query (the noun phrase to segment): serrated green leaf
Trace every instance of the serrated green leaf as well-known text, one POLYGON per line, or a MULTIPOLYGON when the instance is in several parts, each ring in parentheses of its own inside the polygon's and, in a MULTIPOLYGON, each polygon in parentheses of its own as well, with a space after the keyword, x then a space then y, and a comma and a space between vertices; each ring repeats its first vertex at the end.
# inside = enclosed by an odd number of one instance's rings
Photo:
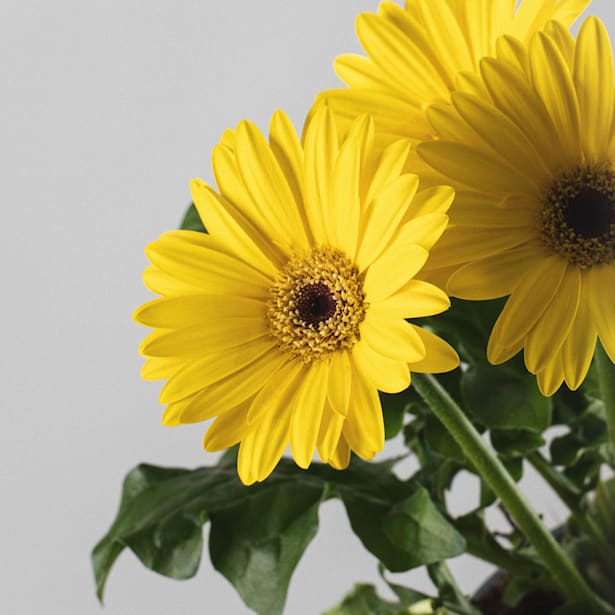
POLYGON ((469 368, 463 375, 461 381, 461 389, 464 405, 479 422, 488 428, 501 429, 523 429, 541 433, 551 424, 551 403, 549 398, 543 397, 536 386, 535 377, 528 373, 520 371, 504 365, 496 366, 477 364, 469 368))
POLYGON ((207 232, 198 213, 194 204, 192 203, 188 208, 183 218, 179 228, 183 230, 189 230, 201 232, 207 232))

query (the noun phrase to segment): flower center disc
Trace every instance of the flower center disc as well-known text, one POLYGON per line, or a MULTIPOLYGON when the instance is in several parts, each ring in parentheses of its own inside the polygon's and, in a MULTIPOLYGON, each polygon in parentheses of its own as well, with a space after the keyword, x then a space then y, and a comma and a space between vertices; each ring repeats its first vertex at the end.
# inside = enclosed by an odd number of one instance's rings
POLYGON ((540 215, 544 243, 556 253, 568 259, 569 263, 585 268, 615 261, 615 174, 609 167, 581 167, 570 173, 564 174, 550 185, 543 202, 544 206, 540 215))
POLYGON ((298 293, 296 302, 298 314, 301 320, 307 325, 316 325, 321 322, 328 320, 335 313, 337 303, 331 291, 326 284, 321 282, 308 284, 300 289, 298 293))
POLYGON ((362 286, 363 280, 356 267, 341 251, 325 246, 316 248, 306 257, 295 256, 287 264, 270 290, 270 298, 267 308, 267 318, 270 332, 280 348, 294 358, 299 358, 308 364, 338 350, 351 348, 359 339, 359 325, 364 319, 366 307, 362 286))

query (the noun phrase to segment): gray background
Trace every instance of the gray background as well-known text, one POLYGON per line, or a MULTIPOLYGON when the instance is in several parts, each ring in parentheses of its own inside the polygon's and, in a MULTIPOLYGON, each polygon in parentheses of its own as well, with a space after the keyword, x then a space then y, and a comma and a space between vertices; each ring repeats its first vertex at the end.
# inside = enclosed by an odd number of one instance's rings
MULTIPOLYGON (((133 309, 150 298, 139 279, 146 262, 142 248, 166 229, 175 228, 189 199, 188 180, 197 175, 211 182, 210 152, 223 130, 247 116, 265 129, 274 109, 284 108, 299 128, 316 92, 337 84, 330 62, 339 52, 360 50, 354 36, 353 17, 362 10, 376 10, 377 0, 243 1, 200 1, 73 0, 30 2, 3 0, 0 4, 0 197, 2 205, 2 238, 0 242, 3 392, 1 398, 0 611, 4 614, 146 614, 248 613, 230 585, 211 568, 206 552, 197 578, 187 582, 172 581, 145 570, 129 552, 121 556, 110 578, 104 612, 95 600, 88 553, 115 516, 122 476, 138 462, 186 466, 214 463, 215 457, 201 451, 203 427, 162 428, 157 385, 140 380, 137 347, 145 332, 130 321, 133 309)), ((308 549, 291 583, 286 613, 313 615, 336 602, 356 580, 377 582, 376 562, 352 535, 340 504, 331 501, 321 508, 321 530, 308 549)), ((466 556, 451 562, 464 590, 473 591, 490 568, 466 556)), ((549 524, 565 517, 557 501, 543 496, 543 484, 531 476, 523 485, 540 503, 549 524)), ((468 478, 457 481, 451 499, 458 513, 473 507, 477 485, 468 478)), ((611 0, 595 0, 592 9, 615 32, 615 10, 611 0)), ((424 571, 395 575, 398 581, 429 589, 424 571)), ((400 447, 394 442, 387 450, 391 454, 400 447)))

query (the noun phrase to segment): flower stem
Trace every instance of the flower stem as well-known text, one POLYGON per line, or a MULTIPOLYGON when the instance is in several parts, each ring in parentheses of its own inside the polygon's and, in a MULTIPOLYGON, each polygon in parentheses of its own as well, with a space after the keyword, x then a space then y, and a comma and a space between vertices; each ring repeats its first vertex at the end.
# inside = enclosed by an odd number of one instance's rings
POLYGON ((615 559, 615 554, 611 551, 607 537, 600 526, 582 505, 583 500, 582 496, 573 484, 562 474, 555 469, 538 451, 534 451, 526 458, 530 463, 552 488, 566 506, 577 523, 593 541, 605 564, 609 569, 615 559))
POLYGON ((558 587, 552 578, 548 570, 540 564, 522 556, 515 552, 506 550, 502 548, 495 549, 491 548, 483 542, 476 540, 471 536, 462 533, 466 542, 466 552, 471 555, 507 571, 530 584, 557 591, 558 587))
POLYGON ((611 465, 615 465, 615 366, 611 361, 599 340, 598 340, 595 356, 600 385, 601 396, 605 406, 611 455, 611 465))
POLYGON ((556 580, 562 592, 572 601, 582 600, 592 605, 596 613, 613 615, 615 610, 602 602, 592 591, 563 550, 523 497, 516 484, 493 451, 489 447, 457 404, 431 374, 414 374, 412 380, 414 388, 429 406, 459 445, 482 478, 486 481, 524 533, 556 580))

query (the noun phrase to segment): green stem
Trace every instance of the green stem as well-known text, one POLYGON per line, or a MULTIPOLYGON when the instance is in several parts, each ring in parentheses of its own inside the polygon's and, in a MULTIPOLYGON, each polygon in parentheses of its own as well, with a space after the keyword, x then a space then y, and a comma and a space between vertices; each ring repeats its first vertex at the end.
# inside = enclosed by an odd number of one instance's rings
POLYGON ((556 580, 562 592, 572 601, 584 600, 591 604, 597 613, 613 615, 615 610, 605 604, 594 594, 560 546, 523 497, 516 484, 493 451, 489 447, 456 403, 434 377, 428 374, 413 374, 413 386, 457 442, 482 478, 486 481, 524 533, 556 580))
MULTIPOLYGON (((471 605, 470 601, 460 588, 446 561, 441 561, 427 566, 428 573, 438 589, 440 595, 442 596, 442 586, 446 585, 453 591, 455 599, 464 613, 472 614, 477 612, 475 608, 471 605)), ((448 607, 456 612, 453 604, 448 607)), ((443 604, 446 608, 446 599, 443 604)))
POLYGON ((615 366, 611 361, 600 342, 598 340, 595 356, 600 385, 601 396, 605 406, 612 463, 611 465, 615 464, 615 366))
POLYGON ((505 570, 531 584, 556 590, 559 588, 552 578, 548 570, 541 565, 533 561, 518 554, 502 549, 493 549, 481 542, 473 539, 462 532, 466 541, 466 552, 471 555, 505 570))
POLYGON ((583 498, 574 485, 562 474, 555 469, 537 450, 526 457, 531 464, 552 488, 568 508, 572 516, 578 524, 592 540, 607 567, 610 568, 615 559, 615 555, 611 551, 608 539, 599 524, 588 513, 582 506, 583 498))

